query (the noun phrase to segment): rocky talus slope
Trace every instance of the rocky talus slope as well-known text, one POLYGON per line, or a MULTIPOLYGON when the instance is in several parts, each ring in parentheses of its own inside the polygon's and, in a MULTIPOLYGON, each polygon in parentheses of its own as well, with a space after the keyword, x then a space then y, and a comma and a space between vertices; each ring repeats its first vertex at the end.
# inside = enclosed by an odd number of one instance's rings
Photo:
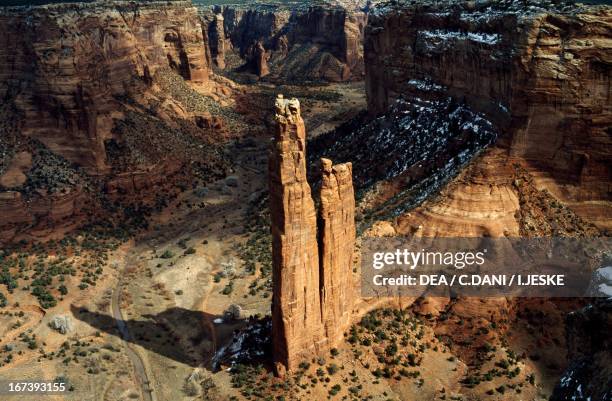
POLYGON ((127 2, 96 2, 77 4, 61 4, 28 8, 8 8, 0 10, 0 30, 4 43, 0 52, 0 96, 12 99, 24 116, 23 134, 41 141, 54 152, 92 172, 102 172, 108 169, 104 141, 111 137, 112 115, 117 109, 116 98, 129 95, 131 90, 143 91, 136 86, 148 84, 159 68, 170 66, 184 78, 196 82, 207 82, 210 69, 206 59, 200 22, 195 9, 190 2, 151 2, 143 5, 127 2))
POLYGON ((93 210, 102 211, 100 194, 117 197, 167 182, 166 177, 186 170, 197 170, 200 178, 221 173, 226 164, 215 143, 222 138, 224 124, 218 104, 194 90, 217 86, 210 76, 212 70, 196 8, 184 1, 135 3, 122 1, 0 8, 0 32, 3 43, 0 49, 0 88, 2 123, 0 127, 0 209, 4 213, 0 225, 0 240, 13 238, 21 232, 35 230, 38 237, 60 226, 73 227, 93 210))
POLYGON ((464 102, 475 111, 483 113, 502 131, 501 144, 515 157, 523 159, 526 167, 534 172, 542 185, 552 184, 548 188, 566 202, 583 203, 576 210, 589 219, 609 213, 610 184, 612 175, 609 163, 611 144, 612 103, 610 99, 610 72, 612 48, 612 10, 606 6, 577 6, 570 3, 508 2, 441 2, 437 4, 409 4, 402 2, 384 2, 370 13, 365 35, 368 105, 373 115, 386 111, 399 96, 408 94, 431 99, 450 96, 464 102))
POLYGON ((355 296, 353 286, 352 273, 355 235, 354 216, 354 196, 350 164, 332 165, 331 160, 322 160, 322 187, 320 197, 319 226, 311 191, 306 176, 305 139, 306 135, 299 104, 296 99, 286 100, 279 96, 276 103, 276 122, 275 141, 271 152, 269 164, 271 225, 273 257, 273 291, 272 314, 273 356, 277 371, 281 376, 287 371, 296 371, 300 363, 326 351, 343 339, 343 333, 351 323, 351 315, 355 296))
MULTIPOLYGON (((362 227, 377 220, 396 217, 416 206, 438 191, 480 152, 497 138, 498 131, 488 119, 451 99, 439 100, 428 100, 415 98, 398 99, 389 110, 376 118, 370 119, 364 115, 342 125, 335 130, 317 137, 308 142, 310 165, 319 157, 328 157, 345 162, 351 161, 355 167, 354 172, 355 187, 360 201, 359 211, 362 216, 362 227)), ((314 171, 313 178, 318 174, 314 171)))
POLYGON ((209 39, 212 58, 220 69, 240 67, 261 77, 269 75, 281 79, 344 81, 364 78, 363 49, 363 32, 367 19, 367 14, 356 8, 348 9, 337 5, 284 7, 280 5, 254 5, 236 5, 201 9, 202 20, 209 39))

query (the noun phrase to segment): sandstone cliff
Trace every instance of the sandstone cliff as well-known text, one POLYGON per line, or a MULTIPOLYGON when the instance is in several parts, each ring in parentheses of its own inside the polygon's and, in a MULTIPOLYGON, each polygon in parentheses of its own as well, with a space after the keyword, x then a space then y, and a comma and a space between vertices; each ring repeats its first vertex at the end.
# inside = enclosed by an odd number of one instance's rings
POLYGON ((269 162, 270 204, 273 257, 273 281, 274 285, 272 309, 273 356, 278 374, 284 375, 285 370, 295 371, 301 362, 328 349, 338 343, 351 322, 351 314, 355 297, 352 282, 353 253, 355 237, 354 214, 354 197, 350 164, 333 166, 330 160, 322 160, 323 182, 321 192, 320 224, 317 231, 317 218, 309 184, 306 178, 305 131, 299 103, 296 99, 288 100, 278 97, 276 104, 276 122, 275 140, 269 162))
POLYGON ((131 2, 96 2, 77 4, 63 4, 26 8, 8 8, 0 10, 0 32, 3 42, 0 51, 0 96, 14 99, 16 106, 24 115, 23 134, 41 141, 50 149, 91 172, 103 172, 108 170, 104 141, 111 137, 112 115, 117 109, 116 98, 127 95, 137 84, 148 84, 158 68, 170 66, 186 79, 201 82, 207 81, 210 67, 207 63, 203 43, 202 31, 196 9, 188 2, 152 2, 141 5, 131 2))
MULTIPOLYGON (((208 131, 223 131, 223 123, 218 116, 219 105, 199 92, 216 85, 210 77, 212 63, 197 10, 190 2, 181 1, 140 3, 119 1, 0 8, 0 32, 3 44, 0 48, 0 117, 0 209, 4 212, 0 224, 0 240, 10 239, 22 231, 42 232, 52 228, 71 227, 103 209, 98 203, 101 193, 114 197, 168 182, 167 176, 195 166, 211 178, 226 165, 208 131)), ((140 202, 147 196, 142 192, 140 202)))
POLYGON ((273 76, 285 79, 322 79, 332 81, 341 81, 363 78, 364 72, 362 43, 367 14, 355 8, 348 9, 332 5, 313 7, 297 7, 290 9, 280 6, 272 7, 254 6, 228 6, 202 10, 202 18, 211 42, 211 53, 218 66, 223 69, 232 51, 244 60, 244 67, 261 77, 271 72, 273 76))
POLYGON ((396 98, 403 94, 428 98, 451 96, 488 115, 504 133, 502 140, 513 156, 524 158, 529 165, 551 172, 558 182, 571 184, 558 192, 571 200, 594 200, 609 199, 612 173, 608 162, 611 148, 609 129, 612 119, 612 103, 610 99, 610 75, 612 39, 612 12, 609 7, 580 7, 571 5, 543 8, 537 3, 467 3, 424 5, 384 4, 371 13, 365 35, 368 104, 371 113, 377 114, 386 110, 396 98))

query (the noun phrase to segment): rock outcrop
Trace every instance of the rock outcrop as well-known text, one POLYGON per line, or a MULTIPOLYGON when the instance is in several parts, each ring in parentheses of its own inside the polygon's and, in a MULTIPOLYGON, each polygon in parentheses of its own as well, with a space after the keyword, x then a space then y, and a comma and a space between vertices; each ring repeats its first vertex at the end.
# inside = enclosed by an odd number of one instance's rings
POLYGON ((102 211, 100 195, 116 200, 139 191, 140 201, 145 201, 145 190, 168 182, 168 176, 198 169, 197 174, 206 179, 209 170, 225 164, 218 148, 222 135, 211 138, 207 133, 223 131, 225 125, 215 101, 203 95, 220 85, 210 78, 212 61, 197 9, 188 1, 155 2, 96 1, 24 7, 0 7, 0 99, 0 207, 3 217, 0 221, 0 241, 11 240, 21 233, 46 233, 68 229, 102 211))
POLYGON ((343 81, 363 78, 364 72, 362 43, 363 39, 363 30, 367 21, 367 14, 355 8, 348 9, 331 4, 326 6, 296 6, 289 9, 281 5, 274 7, 265 7, 260 5, 215 7, 211 9, 201 9, 202 19, 207 28, 211 44, 211 55, 221 69, 227 63, 225 59, 231 49, 244 60, 244 66, 260 77, 266 76, 269 71, 274 76, 286 79, 322 79, 332 81, 343 81))
POLYGON ((225 63, 226 41, 224 26, 224 16, 220 13, 216 13, 208 23, 208 28, 207 32, 209 39, 210 52, 216 65, 223 70, 226 64, 225 63))
POLYGON ((612 104, 610 100, 611 35, 612 10, 604 6, 542 5, 538 2, 517 3, 471 2, 451 4, 442 2, 435 5, 385 4, 371 12, 365 34, 366 80, 369 110, 373 115, 383 112, 402 94, 430 98, 452 96, 491 118, 504 134, 501 141, 513 156, 525 159, 529 165, 546 169, 559 182, 572 184, 563 191, 568 199, 589 201, 609 199, 612 173, 608 162, 612 148, 609 130, 612 120, 612 104))
POLYGON ((39 140, 52 151, 93 173, 108 172, 104 141, 111 137, 113 113, 117 111, 117 98, 138 94, 160 67, 171 67, 185 79, 200 83, 207 82, 210 70, 204 48, 201 24, 195 7, 189 2, 101 2, 60 4, 26 8, 5 8, 0 10, 0 33, 3 43, 0 47, 0 97, 14 100, 16 107, 24 115, 22 133, 39 140))
POLYGON ((320 308, 318 249, 316 223, 316 213, 310 187, 306 179, 305 136, 305 126, 300 114, 299 102, 295 99, 289 101, 279 98, 276 105, 277 126, 274 146, 269 163, 271 228, 273 241, 273 275, 274 289, 272 306, 274 361, 292 371, 306 354, 320 351, 324 344, 324 339, 320 308))
POLYGON ((569 365, 555 388, 550 400, 554 401, 586 399, 599 400, 609 399, 612 395, 612 342, 609 334, 612 330, 612 298, 595 299, 593 303, 582 309, 568 315, 566 322, 566 338, 568 349, 568 355, 569 365))
POLYGON ((333 166, 331 160, 321 159, 322 178, 320 195, 319 230, 319 243, 321 274, 321 287, 320 291, 322 318, 325 334, 329 342, 334 344, 342 340, 344 332, 351 325, 351 312, 356 294, 356 290, 349 279, 352 275, 355 238, 355 198, 352 180, 352 164, 348 163, 333 166))
POLYGON ((305 130, 298 99, 286 100, 280 95, 276 102, 276 126, 275 139, 269 162, 271 223, 273 254, 273 277, 274 289, 272 307, 274 360, 278 374, 296 370, 300 362, 328 349, 342 339, 342 333, 349 325, 354 299, 352 284, 352 261, 355 236, 354 215, 354 197, 351 175, 352 169, 350 164, 333 166, 330 160, 322 160, 323 182, 321 192, 320 226, 317 231, 317 217, 310 187, 306 179, 305 130))
POLYGON ((268 63, 268 55, 266 50, 261 41, 257 41, 253 46, 251 46, 247 52, 248 58, 253 65, 254 70, 256 75, 260 77, 264 77, 270 74, 270 69, 268 63))

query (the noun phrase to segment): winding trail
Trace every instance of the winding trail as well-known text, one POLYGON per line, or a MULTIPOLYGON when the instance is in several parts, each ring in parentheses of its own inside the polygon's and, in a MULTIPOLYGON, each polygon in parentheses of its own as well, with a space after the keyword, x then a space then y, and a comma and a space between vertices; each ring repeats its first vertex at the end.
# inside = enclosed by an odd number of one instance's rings
POLYGON ((124 320, 120 305, 121 289, 123 272, 132 260, 126 256, 122 270, 120 271, 118 280, 111 297, 111 310, 113 317, 117 323, 117 327, 120 333, 128 356, 134 368, 135 374, 143 396, 144 401, 156 401, 154 390, 151 386, 151 382, 147 374, 144 361, 138 352, 134 349, 130 343, 131 337, 125 320, 124 320))

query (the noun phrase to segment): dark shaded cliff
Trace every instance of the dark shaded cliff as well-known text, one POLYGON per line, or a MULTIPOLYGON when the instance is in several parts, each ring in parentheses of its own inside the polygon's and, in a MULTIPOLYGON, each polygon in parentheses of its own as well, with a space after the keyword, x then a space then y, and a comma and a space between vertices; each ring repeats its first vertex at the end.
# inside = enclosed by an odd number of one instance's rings
POLYGON ((554 390, 551 401, 575 400, 581 399, 606 400, 612 396, 612 345, 609 334, 612 329, 612 298, 598 299, 584 308, 570 314, 566 320, 569 365, 554 390))

